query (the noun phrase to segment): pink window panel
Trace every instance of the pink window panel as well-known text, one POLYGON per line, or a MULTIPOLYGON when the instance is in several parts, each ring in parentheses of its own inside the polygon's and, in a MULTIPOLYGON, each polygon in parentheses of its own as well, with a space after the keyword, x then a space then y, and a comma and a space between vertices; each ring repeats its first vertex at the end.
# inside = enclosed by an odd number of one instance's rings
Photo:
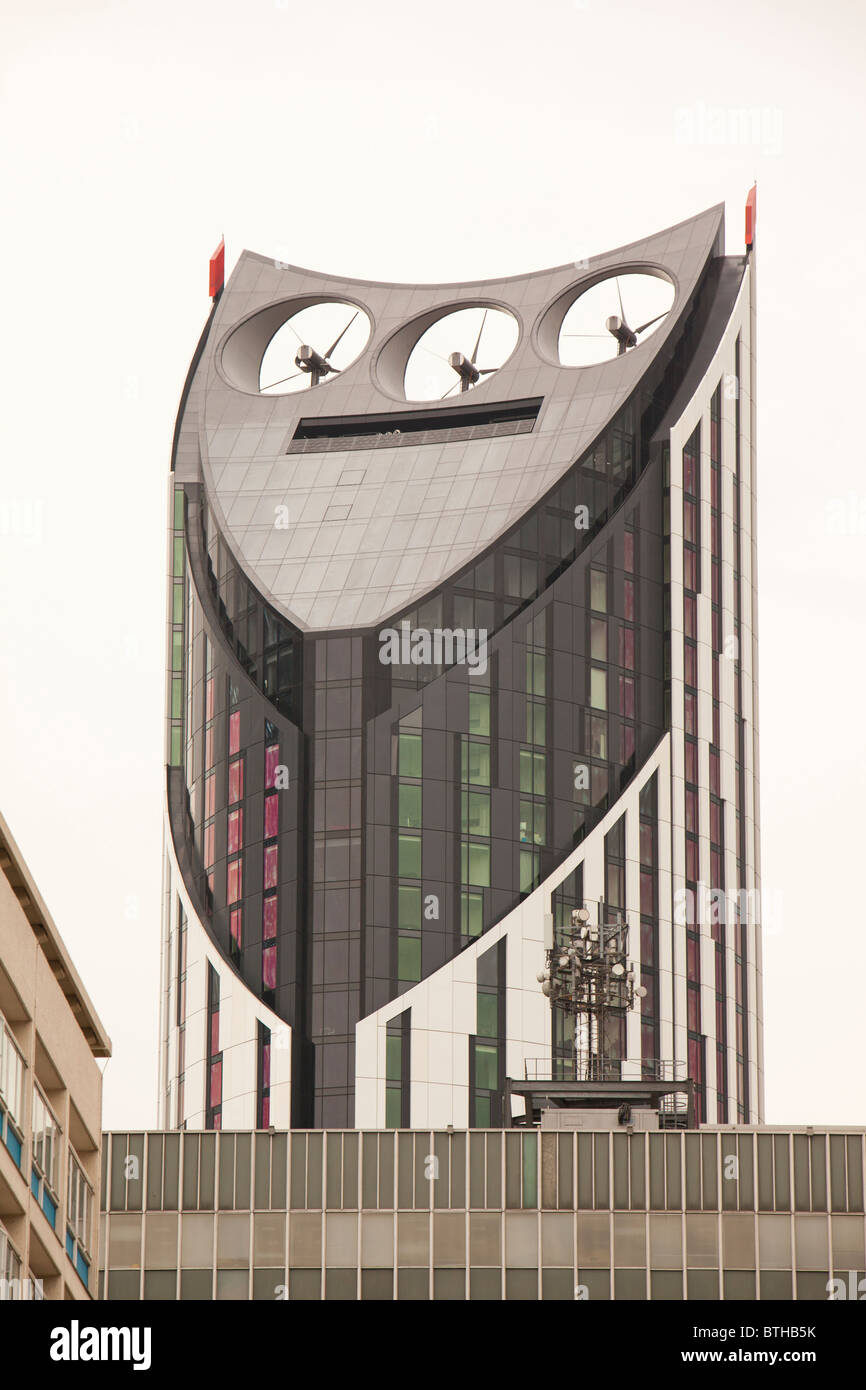
POLYGON ((277 931, 278 905, 278 899, 276 895, 264 898, 263 907, 263 937, 266 941, 276 937, 277 931))
POLYGON ((689 980, 695 982, 699 982, 700 976, 699 964, 698 943, 693 937, 687 937, 687 971, 689 980))
POLYGON ((219 1042, 219 1013, 217 1012, 211 1015, 210 1024, 210 1055, 214 1056, 219 1053, 220 1049, 219 1042))
POLYGON ((204 865, 207 870, 214 864, 214 846, 215 826, 212 824, 205 828, 204 845, 204 865))
POLYGON ((685 820, 686 826, 686 830, 694 833, 698 833, 698 805, 697 792, 693 790, 686 790, 685 800, 686 816, 685 820))
POLYGON ((215 773, 208 773, 205 779, 205 818, 209 819, 215 814, 215 773))
POLYGON ((262 969, 263 987, 267 989, 276 989, 276 945, 263 947, 262 958, 262 969))
POLYGON ((205 768, 210 769, 213 765, 213 726, 206 728, 205 739, 205 768))
POLYGON ((687 1005, 688 1027, 690 1031, 696 1032, 700 1032, 700 1021, 699 990, 690 988, 687 992, 687 1005))
POLYGON ((266 747, 265 754, 265 789, 272 789, 274 786, 277 767, 279 763, 279 744, 273 744, 266 747))
POLYGON ((694 502, 685 501, 683 510, 684 520, 684 539, 689 542, 694 542, 696 538, 696 506, 694 502))
POLYGON ((206 720, 209 721, 213 718, 214 710, 214 682, 213 678, 209 678, 206 682, 206 720))
POLYGON ((698 848, 696 840, 686 840, 686 878, 693 882, 697 882, 698 872, 698 848))
POLYGON ((240 758, 229 764, 229 788, 228 799, 230 804, 239 802, 243 796, 243 760, 240 758))
POLYGON ((651 966, 654 962, 654 930, 652 924, 647 923, 642 921, 640 927, 641 955, 642 967, 651 966))
POLYGON ((710 790, 715 796, 720 796, 720 774, 719 753, 711 750, 709 762, 710 778, 710 790))
POLYGON ((221 1130, 221 1113, 216 1113, 213 1117, 213 1129, 216 1131, 221 1130))
POLYGON ((697 702, 695 693, 686 692, 684 698, 685 730, 687 734, 696 735, 697 731, 697 702))
POLYGON ((278 847, 274 845, 267 845, 264 852, 264 890, 276 888, 278 883, 278 847))
POLYGON ((652 915, 654 910, 653 901, 653 874, 641 871, 640 878, 640 910, 642 914, 652 915))
POLYGON ((240 947, 242 943, 242 909, 236 908, 231 911, 230 916, 230 931, 231 939, 240 947))
POLYGON ((270 1124, 270 1101, 269 1097, 264 1097, 262 1101, 262 1124, 263 1128, 268 1128, 270 1124))
POLYGON ((690 645, 686 645, 684 651, 684 671, 686 684, 695 687, 697 686, 697 656, 696 647, 690 645))
POLYGON ((625 570, 630 573, 634 572, 634 533, 627 530, 624 534, 624 558, 623 562, 625 570))
POLYGON ((268 1088, 270 1084, 270 1062, 271 1044, 263 1044, 262 1053, 262 1080, 263 1088, 268 1088))
POLYGON ((243 843, 243 811, 239 809, 228 813, 228 837, 227 850, 228 854, 235 854, 241 850, 243 843))
POLYGON ((221 1102, 221 1061, 216 1061, 211 1064, 210 1073, 210 1103, 212 1107, 220 1106, 221 1102))
POLYGON ((640 854, 640 864, 648 866, 652 866, 653 862, 653 827, 649 824, 641 824, 639 832, 640 854))
POLYGON ((633 581, 627 579, 624 583, 624 616, 627 621, 634 622, 635 606, 635 586, 633 581))
POLYGON ((635 751, 635 729, 633 725, 624 723, 621 727, 621 763, 628 763, 635 751))
POLYGON ((227 902, 231 904, 239 901, 242 896, 242 860, 238 859, 228 863, 227 880, 227 902))
POLYGON ((684 583, 685 587, 694 591, 696 590, 696 577, 697 573, 696 552, 690 549, 685 549, 684 554, 684 583))
POLYGON ((710 836, 712 841, 717 844, 721 844, 721 806, 716 802, 711 802, 710 807, 710 836))
POLYGON ((275 837, 278 833, 279 819, 279 798, 277 793, 265 796, 264 833, 266 839, 275 837))
POLYGON ((685 747, 686 775, 686 780, 693 783, 697 783, 697 747, 696 743, 688 742, 685 747))
POLYGON ((240 746, 240 710, 231 713, 229 721, 229 752, 230 756, 235 755, 239 752, 240 746))
POLYGON ((634 669, 635 659, 635 635, 634 628, 620 627, 619 633, 620 665, 628 669, 634 669))
POLYGON ((634 678, 619 676, 620 712, 624 718, 634 719, 635 715, 634 688, 634 678))
POLYGON ((688 454, 683 454, 683 480, 684 490, 688 493, 695 494, 695 461, 693 456, 688 454))

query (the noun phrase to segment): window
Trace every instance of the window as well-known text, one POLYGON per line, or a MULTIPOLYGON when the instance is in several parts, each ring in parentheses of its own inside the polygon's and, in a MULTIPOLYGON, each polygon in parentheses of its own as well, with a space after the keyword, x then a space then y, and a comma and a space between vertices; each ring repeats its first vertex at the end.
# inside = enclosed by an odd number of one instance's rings
POLYGON ((58 1202, 58 1153, 60 1141, 60 1129, 55 1117, 39 1088, 33 1086, 31 1190, 42 1208, 51 1226, 55 1227, 58 1202))
POLYGON ((538 796, 544 796, 546 783, 546 768, 545 755, 527 750, 519 750, 520 792, 538 796))
POLYGON ((0 1224, 0 1301, 12 1301, 23 1297, 23 1291, 21 1279, 21 1259, 11 1242, 5 1229, 0 1224))
POLYGON ((590 654, 593 661, 607 662, 607 624, 605 620, 593 618, 590 621, 590 654))
POLYGON ((590 703, 593 708, 607 710, 607 672, 601 669, 591 668, 590 695, 590 703))
POLYGON ((422 778, 422 739, 420 734, 409 734, 401 731, 399 735, 398 750, 398 771, 400 776, 415 778, 422 778))
POLYGON ((462 782, 490 786, 490 745, 463 739, 461 744, 462 752, 462 782))
POLYGON ((607 574, 603 571, 592 569, 590 573, 590 606, 594 611, 607 612, 607 574))
POLYGON ((420 785, 402 782, 398 785, 398 822, 401 827, 420 828, 422 823, 422 790, 420 785))
POLYGON ((469 692, 469 732, 488 737, 490 733, 490 695, 486 692, 469 692))
POLYGON ((398 925, 400 929, 417 931, 421 929, 421 888, 414 886, 398 885, 398 925))
POLYGON ((461 894, 461 931, 463 935, 474 937, 481 936, 483 928, 483 895, 479 893, 465 892, 461 894))
POLYGON ((398 838, 398 877, 421 878, 421 837, 401 834, 398 838))
POLYGON ((398 941, 398 981, 403 982, 416 982, 421 980, 421 937, 399 936, 398 941))
POLYGON ((461 844, 462 866, 461 881, 473 886, 490 887, 490 846, 471 842, 461 844))
POLYGON ((89 1279, 93 1208, 93 1191, 77 1158, 70 1147, 68 1160, 67 1214, 66 1250, 84 1285, 88 1286, 89 1279))
POLYGON ((6 1138, 5 1116, 9 1117, 16 1126, 21 1124, 23 1109, 24 1062, 12 1034, 4 1020, 0 1016, 0 1117, 3 1117, 3 1133, 6 1138))
POLYGON ((490 799, 487 793, 464 792, 462 799, 462 832, 468 835, 490 837, 490 799))

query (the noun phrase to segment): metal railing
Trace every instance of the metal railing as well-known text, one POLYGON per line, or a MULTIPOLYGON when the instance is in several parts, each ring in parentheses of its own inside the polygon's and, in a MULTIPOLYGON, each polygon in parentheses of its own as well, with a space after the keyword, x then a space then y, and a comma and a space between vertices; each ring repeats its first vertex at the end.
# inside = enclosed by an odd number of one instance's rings
POLYGON ((577 1052, 571 1056, 560 1058, 527 1058, 524 1062, 524 1080, 529 1081, 658 1081, 663 1082, 686 1081, 688 1076, 686 1062, 667 1059, 626 1058, 600 1057, 594 1053, 577 1052))

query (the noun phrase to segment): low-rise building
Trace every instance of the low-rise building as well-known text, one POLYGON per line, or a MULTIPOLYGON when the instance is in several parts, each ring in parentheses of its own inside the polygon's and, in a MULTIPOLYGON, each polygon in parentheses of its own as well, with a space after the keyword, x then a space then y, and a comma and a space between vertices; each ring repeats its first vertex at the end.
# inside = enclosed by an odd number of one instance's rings
POLYGON ((836 1300, 866 1295, 863 1129, 723 1127, 645 1131, 635 1125, 616 1125, 592 1130, 352 1131, 114 1133, 104 1136, 101 1295, 110 1299, 327 1300, 836 1300))
POLYGON ((96 1059, 110 1057, 111 1044, 4 820, 0 816, 0 1300, 35 1297, 84 1299, 95 1296, 100 1167, 102 1073, 96 1059))

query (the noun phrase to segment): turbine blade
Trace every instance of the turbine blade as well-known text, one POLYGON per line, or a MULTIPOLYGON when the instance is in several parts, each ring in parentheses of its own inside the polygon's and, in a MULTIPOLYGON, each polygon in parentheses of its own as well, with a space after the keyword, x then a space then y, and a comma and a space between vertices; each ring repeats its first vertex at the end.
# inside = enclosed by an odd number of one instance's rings
POLYGON ((266 387, 260 387, 260 392, 263 392, 272 389, 276 386, 284 383, 303 375, 303 373, 299 371, 279 380, 266 387))
POLYGON ((345 334, 357 318, 361 310, 356 310, 355 313, 323 356, 326 361, 330 358, 331 353, 334 351, 345 334))
POLYGON ((470 359, 471 364, 474 365, 475 363, 482 335, 488 314, 488 310, 485 308, 483 315, 478 335, 472 355, 470 359))
POLYGON ((669 311, 664 311, 663 313, 659 314, 639 327, 633 330, 636 335, 642 332, 654 323, 665 317, 669 311))

